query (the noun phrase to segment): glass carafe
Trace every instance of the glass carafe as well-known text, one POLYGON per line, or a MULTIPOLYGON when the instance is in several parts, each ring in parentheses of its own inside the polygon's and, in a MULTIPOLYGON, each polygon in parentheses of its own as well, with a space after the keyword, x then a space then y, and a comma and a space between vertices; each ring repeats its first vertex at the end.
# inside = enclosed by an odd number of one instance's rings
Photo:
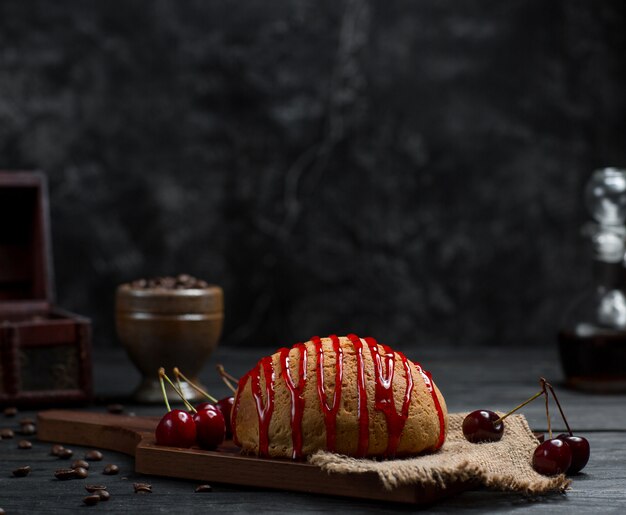
POLYGON ((606 168, 594 172, 586 187, 585 198, 587 207, 597 223, 587 224, 585 233, 591 238, 594 249, 594 280, 592 288, 580 296, 567 312, 558 337, 561 361, 568 385, 573 388, 593 392, 605 393, 626 391, 626 269, 624 260, 626 248, 626 170, 606 168))

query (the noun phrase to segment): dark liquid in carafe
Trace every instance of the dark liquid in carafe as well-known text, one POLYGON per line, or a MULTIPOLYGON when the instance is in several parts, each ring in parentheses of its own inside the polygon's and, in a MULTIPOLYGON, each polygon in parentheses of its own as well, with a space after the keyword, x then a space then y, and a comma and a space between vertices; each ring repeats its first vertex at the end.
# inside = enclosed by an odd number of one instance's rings
POLYGON ((582 390, 601 393, 622 392, 626 391, 626 332, 611 332, 594 334, 587 336, 581 336, 571 331, 561 331, 558 336, 561 361, 568 386, 582 390))

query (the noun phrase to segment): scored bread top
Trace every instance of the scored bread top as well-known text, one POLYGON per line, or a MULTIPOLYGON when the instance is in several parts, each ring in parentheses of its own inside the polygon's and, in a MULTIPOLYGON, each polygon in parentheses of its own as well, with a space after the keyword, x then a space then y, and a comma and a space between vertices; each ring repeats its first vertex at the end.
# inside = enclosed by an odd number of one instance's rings
POLYGON ((284 348, 263 359, 239 381, 231 417, 234 439, 246 454, 299 459, 321 449, 357 457, 383 457, 406 456, 438 449, 444 442, 447 423, 447 412, 445 400, 427 372, 400 353, 378 343, 372 338, 360 338, 354 335, 339 337, 333 335, 327 338, 313 338, 307 342, 294 345, 291 349, 284 348))

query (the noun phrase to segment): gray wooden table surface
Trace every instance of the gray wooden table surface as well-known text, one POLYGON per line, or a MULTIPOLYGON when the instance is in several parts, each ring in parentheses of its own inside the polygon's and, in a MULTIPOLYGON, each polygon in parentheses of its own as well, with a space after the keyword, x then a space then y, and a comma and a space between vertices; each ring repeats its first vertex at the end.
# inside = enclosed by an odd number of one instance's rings
MULTIPOLYGON (((537 391, 539 377, 544 376, 554 383, 573 429, 590 440, 592 451, 591 459, 583 474, 574 477, 572 488, 567 494, 533 498, 484 490, 466 492, 426 508, 431 513, 626 513, 626 395, 605 396, 576 393, 559 387, 561 375, 555 350, 550 347, 544 349, 403 349, 409 357, 418 361, 431 371, 444 394, 450 411, 464 411, 482 408, 506 411, 537 391)), ((112 500, 93 507, 83 506, 83 481, 57 481, 53 472, 65 464, 49 454, 50 445, 29 437, 33 442, 32 450, 17 450, 18 437, 0 441, 0 506, 8 513, 63 513, 79 509, 117 513, 203 513, 207 511, 246 512, 311 512, 348 511, 363 512, 416 511, 415 507, 398 505, 392 506, 364 501, 215 484, 212 493, 194 493, 195 482, 138 475, 133 472, 133 458, 106 450, 104 462, 93 463, 88 482, 107 484, 112 500), (139 495, 134 493, 132 483, 137 481, 150 482, 153 487, 153 494, 139 495), (118 476, 101 476, 101 470, 105 463, 115 463, 122 469, 118 476), (11 471, 21 465, 31 465, 32 471, 27 478, 12 478, 11 471)), ((104 412, 106 403, 125 398, 140 378, 121 349, 96 353, 95 364, 95 385, 99 402, 85 409, 104 412)), ((214 394, 224 396, 228 393, 214 371, 214 364, 222 361, 234 375, 239 376, 249 369, 265 351, 257 349, 222 348, 212 359, 200 376, 214 394)), ((545 430, 546 424, 543 402, 538 401, 523 410, 534 429, 545 430)), ((125 400, 126 410, 141 415, 154 415, 163 413, 162 407, 138 406, 125 400)), ((17 428, 20 417, 34 416, 35 412, 23 411, 14 419, 0 417, 0 427, 17 428)), ((81 458, 85 449, 71 445, 76 457, 81 458)), ((556 412, 553 420, 557 430, 564 428, 556 412)), ((275 349, 265 349, 267 354, 275 349)))

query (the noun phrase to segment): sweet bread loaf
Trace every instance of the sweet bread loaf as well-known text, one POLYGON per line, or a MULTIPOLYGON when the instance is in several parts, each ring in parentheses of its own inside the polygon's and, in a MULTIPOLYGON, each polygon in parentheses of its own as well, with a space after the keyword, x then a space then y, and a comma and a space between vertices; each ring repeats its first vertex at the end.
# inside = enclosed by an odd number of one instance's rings
POLYGON ((401 457, 439 449, 446 438, 447 412, 445 401, 428 372, 409 360, 404 355, 376 342, 373 338, 360 338, 355 335, 339 337, 333 335, 327 338, 313 337, 309 342, 295 344, 291 349, 283 348, 264 358, 239 381, 231 417, 233 437, 244 453, 267 457, 302 458, 321 449, 357 457, 401 457))

